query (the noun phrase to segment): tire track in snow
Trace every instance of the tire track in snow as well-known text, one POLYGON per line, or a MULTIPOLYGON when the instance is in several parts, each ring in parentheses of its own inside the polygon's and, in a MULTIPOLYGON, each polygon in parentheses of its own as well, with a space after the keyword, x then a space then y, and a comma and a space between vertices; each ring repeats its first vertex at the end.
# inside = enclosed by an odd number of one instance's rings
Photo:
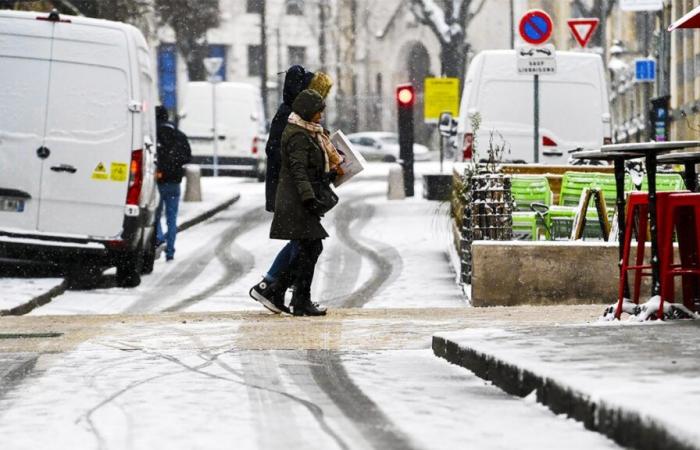
MULTIPOLYGON (((344 205, 343 209, 338 213, 337 224, 338 237, 347 248, 369 261, 373 267, 372 276, 358 289, 353 291, 354 283, 348 287, 344 280, 348 271, 335 271, 328 283, 328 287, 337 290, 336 286, 344 286, 347 292, 326 301, 330 303, 337 304, 347 308, 361 308, 370 301, 384 287, 390 284, 399 276, 403 267, 403 261, 399 252, 392 246, 366 238, 362 237, 362 232, 375 213, 375 207, 365 201, 378 197, 382 194, 354 198, 344 205)), ((349 273, 359 273, 359 268, 349 273)))
POLYGON ((264 208, 257 208, 243 215, 233 226, 226 229, 221 239, 214 250, 214 254, 224 268, 224 274, 213 284, 200 293, 182 300, 174 305, 162 310, 164 312, 174 312, 181 311, 214 295, 236 281, 250 271, 255 266, 255 259, 252 253, 235 244, 235 242, 240 236, 265 223, 270 217, 264 208))
POLYGON ((313 377, 316 383, 332 400, 335 404, 358 430, 375 448, 408 450, 417 448, 410 438, 404 434, 352 380, 343 365, 339 352, 324 350, 307 350, 307 356, 313 377))

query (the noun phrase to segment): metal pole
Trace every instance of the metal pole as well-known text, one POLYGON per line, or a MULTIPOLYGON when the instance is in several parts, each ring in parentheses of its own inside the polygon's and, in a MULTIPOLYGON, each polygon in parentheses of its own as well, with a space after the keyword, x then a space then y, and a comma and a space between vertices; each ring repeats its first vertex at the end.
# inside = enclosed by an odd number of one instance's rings
POLYGON ((660 295, 661 289, 659 253, 658 242, 658 229, 656 185, 657 155, 653 149, 647 150, 645 161, 647 170, 649 206, 651 245, 652 290, 652 297, 660 295))
POLYGON ((261 76, 261 94, 263 102, 263 108, 265 117, 268 117, 268 91, 267 87, 268 67, 268 51, 266 31, 266 1, 261 1, 261 23, 260 27, 261 39, 261 50, 262 56, 260 76, 261 76))
POLYGON ((218 142, 217 119, 216 92, 216 81, 212 79, 212 115, 213 125, 212 129, 213 135, 213 176, 218 178, 218 142))
POLYGON ((443 135, 441 133, 440 136, 440 173, 443 173, 443 168, 444 150, 444 144, 445 140, 443 135))
MULTIPOLYGON (((625 176, 625 163, 623 158, 616 158, 614 161, 614 169, 616 184, 616 203, 618 223, 619 264, 620 274, 622 269, 622 262, 624 254, 625 235, 626 225, 626 220, 633 220, 633 218, 625 218, 625 192, 624 188, 625 176)), ((630 298, 629 282, 625 283, 623 293, 626 298, 630 298)))
POLYGON ((534 163, 539 163, 539 127, 540 129, 539 120, 540 109, 539 100, 539 75, 535 74, 534 77, 534 151, 534 163))
POLYGON ((511 49, 515 49, 515 26, 514 5, 514 0, 510 0, 510 41, 511 49))

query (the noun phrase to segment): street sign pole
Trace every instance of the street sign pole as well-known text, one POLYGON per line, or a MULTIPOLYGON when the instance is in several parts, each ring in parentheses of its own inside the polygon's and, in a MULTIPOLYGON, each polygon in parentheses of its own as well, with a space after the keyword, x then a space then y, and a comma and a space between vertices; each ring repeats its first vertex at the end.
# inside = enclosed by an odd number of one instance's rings
POLYGON ((209 77, 209 81, 212 85, 212 126, 213 148, 213 176, 218 178, 218 143, 217 118, 216 95, 216 85, 220 80, 218 73, 223 64, 223 58, 217 57, 204 58, 204 65, 209 77))
POLYGON ((539 75, 535 73, 534 78, 534 163, 539 163, 539 136, 540 126, 539 121, 540 117, 539 92, 539 75))

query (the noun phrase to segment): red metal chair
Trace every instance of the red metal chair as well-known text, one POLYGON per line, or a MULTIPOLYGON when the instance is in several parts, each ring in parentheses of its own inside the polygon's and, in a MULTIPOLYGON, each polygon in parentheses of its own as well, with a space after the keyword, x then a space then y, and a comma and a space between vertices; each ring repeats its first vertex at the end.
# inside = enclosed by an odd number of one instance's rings
POLYGON ((695 311, 695 301, 700 299, 700 193, 660 193, 658 201, 659 207, 659 225, 658 229, 659 243, 661 298, 657 317, 662 320, 664 302, 674 302, 675 296, 674 281, 676 276, 683 276, 683 303, 690 311, 695 311), (673 241, 674 231, 677 235, 679 247, 679 263, 674 262, 673 241))
POLYGON ((618 302, 615 314, 615 318, 619 319, 621 315, 624 301, 624 292, 628 277, 628 271, 635 271, 634 286, 632 300, 637 304, 639 303, 641 280, 643 276, 650 276, 651 272, 643 272, 652 267, 648 264, 643 264, 647 235, 648 213, 648 194, 640 192, 632 192, 628 197, 625 215, 626 220, 623 256, 621 263, 619 289, 618 302), (633 266, 629 264, 631 249, 632 237, 636 229, 637 239, 637 247, 635 263, 633 266))

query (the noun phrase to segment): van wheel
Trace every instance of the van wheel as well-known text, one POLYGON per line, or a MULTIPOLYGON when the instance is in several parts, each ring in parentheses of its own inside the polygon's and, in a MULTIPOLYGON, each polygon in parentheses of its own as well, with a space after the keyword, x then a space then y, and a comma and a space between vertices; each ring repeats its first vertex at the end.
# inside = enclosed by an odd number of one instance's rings
POLYGON ((156 257, 155 232, 154 231, 149 242, 146 250, 143 255, 143 265, 141 273, 146 275, 152 273, 154 269, 154 265, 156 257))
POLYGON ((258 172, 257 175, 257 181, 260 182, 265 182, 266 176, 264 172, 258 172))
POLYGON ((87 264, 76 265, 72 265, 66 268, 66 277, 69 289, 74 290, 86 290, 95 289, 100 286, 102 279, 102 267, 94 264, 86 263, 87 264))
POLYGON ((397 161, 396 157, 395 157, 392 155, 384 155, 382 159, 384 163, 385 162, 392 163, 397 161))
POLYGON ((126 252, 120 257, 116 265, 117 271, 117 286, 125 288, 137 287, 141 282, 141 274, 144 264, 143 244, 141 244, 137 250, 133 252, 126 252))

